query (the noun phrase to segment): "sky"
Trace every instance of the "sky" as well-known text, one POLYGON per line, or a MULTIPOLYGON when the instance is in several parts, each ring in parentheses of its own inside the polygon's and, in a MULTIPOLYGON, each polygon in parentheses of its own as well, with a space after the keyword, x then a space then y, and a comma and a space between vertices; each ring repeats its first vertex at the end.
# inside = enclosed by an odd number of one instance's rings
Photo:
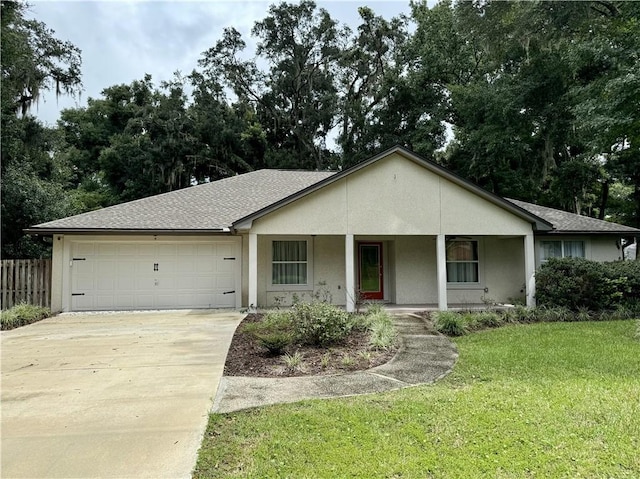
MULTIPOLYGON (((83 91, 80 98, 61 97, 56 99, 54 93, 46 92, 33 112, 43 122, 54 125, 61 109, 86 106, 87 98, 99 98, 102 90, 107 87, 142 79, 146 73, 151 74, 155 84, 171 79, 175 70, 187 75, 197 66, 197 62, 203 52, 214 45, 222 36, 224 28, 233 26, 241 33, 251 51, 256 42, 249 34, 255 21, 264 19, 272 2, 259 0, 205 0, 195 1, 167 0, 135 1, 115 0, 109 1, 31 0, 28 15, 44 23, 55 32, 55 37, 72 43, 82 51, 82 73, 83 91)), ((318 0, 316 5, 327 10, 333 18, 355 30, 359 24, 358 6, 369 6, 377 14, 389 19, 402 13, 410 14, 409 0, 318 0)))

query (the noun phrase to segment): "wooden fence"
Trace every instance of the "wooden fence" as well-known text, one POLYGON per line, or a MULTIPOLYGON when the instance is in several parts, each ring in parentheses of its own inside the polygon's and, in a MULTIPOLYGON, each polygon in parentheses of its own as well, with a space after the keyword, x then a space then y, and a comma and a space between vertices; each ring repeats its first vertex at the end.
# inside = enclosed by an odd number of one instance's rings
POLYGON ((23 302, 34 305, 50 307, 51 293, 51 259, 29 259, 27 260, 2 260, 0 276, 0 305, 3 310, 8 309, 17 304, 23 302))

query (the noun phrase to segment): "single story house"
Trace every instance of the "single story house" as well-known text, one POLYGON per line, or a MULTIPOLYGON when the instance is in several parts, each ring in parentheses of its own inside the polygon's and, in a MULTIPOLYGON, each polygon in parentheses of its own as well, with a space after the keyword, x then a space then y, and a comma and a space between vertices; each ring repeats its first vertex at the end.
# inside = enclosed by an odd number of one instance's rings
POLYGON ((434 305, 443 310, 452 305, 478 304, 488 300, 507 303, 521 297, 529 305, 535 304, 535 268, 550 257, 578 256, 601 261, 621 259, 620 238, 640 235, 640 230, 527 203, 501 198, 404 148, 397 146, 341 172, 259 170, 34 226, 28 233, 53 236, 52 310, 61 311, 148 309, 265 307, 288 304, 296 297, 307 300, 320 294, 351 312, 362 299, 402 305, 434 305))

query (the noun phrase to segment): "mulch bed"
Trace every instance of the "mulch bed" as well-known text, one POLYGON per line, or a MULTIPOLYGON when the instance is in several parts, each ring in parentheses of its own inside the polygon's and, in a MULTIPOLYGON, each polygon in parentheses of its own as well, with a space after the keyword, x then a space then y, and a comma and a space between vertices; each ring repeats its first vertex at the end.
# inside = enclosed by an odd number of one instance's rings
POLYGON ((395 355, 397 348, 386 350, 372 350, 369 345, 369 336, 367 332, 355 331, 348 336, 345 341, 327 348, 312 347, 295 344, 288 347, 285 352, 292 355, 297 352, 302 356, 302 363, 300 368, 292 369, 287 368, 282 356, 272 356, 250 336, 242 332, 244 325, 261 320, 262 314, 249 314, 237 328, 227 355, 224 371, 225 376, 284 377, 336 374, 368 369, 386 363, 395 355))

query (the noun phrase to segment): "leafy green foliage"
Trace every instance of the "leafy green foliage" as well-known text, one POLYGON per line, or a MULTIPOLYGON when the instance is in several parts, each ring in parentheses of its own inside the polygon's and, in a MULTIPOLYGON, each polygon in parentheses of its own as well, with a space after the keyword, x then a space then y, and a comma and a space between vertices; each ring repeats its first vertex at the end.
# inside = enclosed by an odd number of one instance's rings
POLYGON ((55 95, 80 93, 80 51, 70 43, 56 39, 51 31, 42 22, 24 19, 26 3, 15 1, 1 1, 1 56, 2 70, 0 142, 1 146, 2 234, 2 258, 41 257, 48 255, 50 246, 41 240, 25 236, 22 230, 34 224, 76 213, 81 206, 67 197, 66 192, 70 175, 70 169, 63 158, 58 158, 51 154, 59 147, 59 138, 56 131, 46 127, 29 114, 31 108, 45 91, 54 91, 55 95))
POLYGON ((448 311, 441 311, 433 314, 432 316, 436 330, 446 335, 453 336, 461 336, 467 333, 469 328, 467 320, 464 315, 456 312, 448 311))
POLYGON ((632 261, 601 263, 580 258, 551 259, 541 267, 536 275, 537 303, 542 306, 563 307, 575 311, 582 309, 597 311, 614 309, 619 305, 628 305, 633 306, 638 300, 638 288, 640 284, 640 263, 632 261))
POLYGON ((275 311, 268 313, 263 321, 248 324, 244 326, 243 331, 253 337, 273 355, 278 355, 282 354, 286 347, 290 345, 294 339, 294 327, 291 315, 287 312, 275 311))
POLYGON ((51 312, 48 308, 22 303, 0 313, 0 322, 2 330, 8 330, 16 328, 36 322, 51 316, 51 312))
POLYGON ((293 323, 296 337, 302 344, 307 344, 321 346, 326 346, 341 341, 350 333, 352 326, 349 313, 331 304, 317 301, 307 303, 301 302, 294 305, 291 309, 291 319, 293 323))
POLYGON ((398 333, 393 323, 392 318, 389 313, 383 310, 373 312, 368 312, 367 316, 369 325, 368 328, 370 332, 370 344, 372 348, 377 349, 386 350, 393 347, 397 344, 398 333))

